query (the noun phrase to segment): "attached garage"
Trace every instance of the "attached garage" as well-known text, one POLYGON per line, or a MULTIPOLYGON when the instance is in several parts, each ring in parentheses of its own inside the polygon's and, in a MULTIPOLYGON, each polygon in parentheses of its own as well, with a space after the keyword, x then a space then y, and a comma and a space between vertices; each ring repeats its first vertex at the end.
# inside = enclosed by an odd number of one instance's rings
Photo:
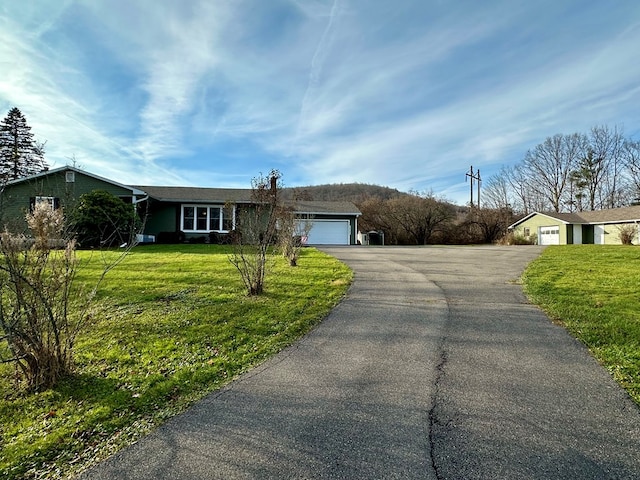
POLYGON ((319 220, 315 219, 310 221, 311 227, 305 243, 311 245, 350 245, 350 224, 349 220, 319 220))
POLYGON ((555 226, 546 226, 540 227, 539 232, 539 245, 560 245, 560 229, 557 225, 555 226))
POLYGON ((352 202, 301 201, 296 201, 292 205, 299 222, 298 235, 302 235, 305 245, 348 245, 355 244, 357 240, 357 219, 361 214, 352 202), (310 228, 303 227, 310 224, 310 228))

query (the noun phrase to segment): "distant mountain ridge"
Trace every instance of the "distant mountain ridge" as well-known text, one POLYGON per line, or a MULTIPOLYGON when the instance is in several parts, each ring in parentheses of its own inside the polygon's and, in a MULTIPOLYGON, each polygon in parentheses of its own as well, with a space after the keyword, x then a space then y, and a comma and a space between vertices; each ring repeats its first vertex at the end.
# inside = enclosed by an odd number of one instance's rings
POLYGON ((357 204, 369 198, 377 198, 382 200, 386 200, 406 195, 408 193, 387 187, 375 185, 358 183, 350 183, 346 184, 326 184, 314 186, 294 187, 287 187, 282 190, 283 198, 290 199, 296 198, 300 200, 331 201, 350 201, 357 204))

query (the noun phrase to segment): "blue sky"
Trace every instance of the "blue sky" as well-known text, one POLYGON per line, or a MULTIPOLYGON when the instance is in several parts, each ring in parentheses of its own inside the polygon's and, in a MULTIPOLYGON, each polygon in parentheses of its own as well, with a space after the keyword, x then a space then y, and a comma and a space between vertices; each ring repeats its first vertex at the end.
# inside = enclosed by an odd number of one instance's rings
POLYGON ((122 183, 249 188, 251 179, 274 168, 282 171, 284 186, 360 182, 434 193, 462 205, 469 200, 465 174, 472 164, 486 180, 502 167, 520 162, 527 150, 555 133, 587 132, 594 125, 620 126, 628 137, 640 140, 640 2, 633 0, 602 1, 564 0, 441 0, 38 0, 1 2, 0 11, 0 114, 3 118, 12 106, 20 108, 38 139, 47 141, 47 161, 56 168, 75 161, 79 167, 122 183))

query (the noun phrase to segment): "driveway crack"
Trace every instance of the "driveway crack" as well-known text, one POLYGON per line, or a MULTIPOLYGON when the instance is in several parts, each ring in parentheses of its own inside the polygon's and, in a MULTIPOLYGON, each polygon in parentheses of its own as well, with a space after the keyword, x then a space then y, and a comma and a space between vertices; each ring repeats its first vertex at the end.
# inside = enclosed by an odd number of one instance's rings
POLYGON ((428 414, 429 424, 429 433, 428 437, 429 443, 429 449, 431 464, 433 470, 435 474, 436 479, 440 480, 441 478, 436 459, 435 450, 436 445, 434 427, 439 423, 437 413, 440 382, 444 376, 444 372, 447 361, 447 353, 441 346, 439 353, 438 363, 436 365, 436 374, 434 384, 434 388, 431 401, 431 406, 428 414))
POLYGON ((445 371, 448 361, 447 351, 445 347, 447 339, 446 331, 451 318, 451 308, 450 301, 441 285, 434 281, 433 284, 437 286, 443 294, 446 304, 447 313, 446 314, 446 319, 437 351, 434 382, 433 387, 430 408, 428 413, 429 429, 428 436, 430 460, 432 469, 437 480, 443 479, 436 457, 436 438, 435 427, 442 424, 438 410, 440 406, 440 397, 442 382, 445 376, 445 371))

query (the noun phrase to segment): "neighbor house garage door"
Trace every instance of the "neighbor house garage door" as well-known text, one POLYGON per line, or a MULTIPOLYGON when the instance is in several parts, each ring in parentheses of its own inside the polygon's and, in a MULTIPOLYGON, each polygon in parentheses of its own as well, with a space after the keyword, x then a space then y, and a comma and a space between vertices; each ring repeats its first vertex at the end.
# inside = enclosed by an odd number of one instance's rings
POLYGON ((539 242, 540 245, 557 245, 560 243, 559 226, 550 226, 548 227, 540 227, 539 242))
POLYGON ((350 226, 348 220, 314 220, 310 231, 308 235, 307 244, 326 245, 348 245, 350 242, 350 226))

